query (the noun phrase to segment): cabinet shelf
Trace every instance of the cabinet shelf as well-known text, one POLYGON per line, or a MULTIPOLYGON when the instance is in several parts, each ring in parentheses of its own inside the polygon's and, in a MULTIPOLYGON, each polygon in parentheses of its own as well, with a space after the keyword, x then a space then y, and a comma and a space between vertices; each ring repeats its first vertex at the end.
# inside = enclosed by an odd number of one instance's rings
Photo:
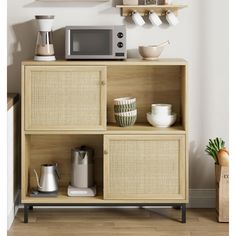
POLYGON ((65 131, 61 130, 35 130, 25 131, 25 134, 77 134, 82 134, 80 135, 87 134, 99 135, 103 134, 105 135, 108 134, 158 134, 185 134, 186 132, 183 126, 178 124, 167 128, 158 128, 151 126, 147 123, 136 123, 135 125, 127 127, 120 127, 115 123, 109 123, 107 126, 106 130, 102 131, 94 130, 69 130, 65 131))
POLYGON ((93 3, 100 2, 106 2, 110 0, 36 0, 39 2, 82 2, 80 3, 87 2, 95 2, 93 3))
POLYGON ((183 127, 184 126, 178 125, 166 128, 158 128, 151 126, 147 123, 136 123, 135 125, 127 127, 120 127, 115 124, 116 123, 109 123, 107 129, 106 134, 185 134, 185 131, 183 127))
POLYGON ((84 205, 89 204, 87 205, 105 204, 109 205, 110 204, 129 204, 133 205, 131 204, 152 203, 175 203, 179 202, 182 203, 186 201, 182 199, 173 199, 173 196, 170 196, 170 198, 162 199, 120 199, 108 200, 103 198, 103 196, 102 191, 98 192, 98 195, 94 197, 71 197, 67 195, 67 191, 66 188, 62 188, 59 192, 57 197, 32 197, 26 196, 22 201, 22 203, 31 204, 36 204, 34 205, 41 204, 71 204, 84 205))
POLYGON ((57 197, 31 197, 27 196, 23 201, 23 203, 32 203, 36 204, 45 203, 66 204, 66 203, 68 204, 91 203, 89 204, 96 203, 102 203, 103 201, 103 197, 102 192, 99 192, 97 196, 93 197, 69 197, 67 194, 67 189, 65 188, 61 188, 59 192, 57 197))
POLYGON ((141 16, 147 15, 149 11, 152 11, 159 15, 161 15, 165 14, 165 12, 169 10, 176 14, 177 16, 178 10, 188 7, 186 6, 188 5, 172 4, 170 5, 117 5, 116 8, 120 8, 121 10, 121 16, 128 16, 132 13, 131 12, 135 11, 139 12, 141 16))

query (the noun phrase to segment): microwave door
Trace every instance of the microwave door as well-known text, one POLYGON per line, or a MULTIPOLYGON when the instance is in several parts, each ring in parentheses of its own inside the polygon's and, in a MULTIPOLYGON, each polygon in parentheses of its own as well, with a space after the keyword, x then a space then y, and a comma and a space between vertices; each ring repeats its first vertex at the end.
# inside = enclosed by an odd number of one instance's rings
POLYGON ((78 56, 80 58, 99 58, 112 56, 113 52, 112 51, 112 30, 108 29, 74 29, 76 30, 71 30, 70 39, 70 54, 78 56))

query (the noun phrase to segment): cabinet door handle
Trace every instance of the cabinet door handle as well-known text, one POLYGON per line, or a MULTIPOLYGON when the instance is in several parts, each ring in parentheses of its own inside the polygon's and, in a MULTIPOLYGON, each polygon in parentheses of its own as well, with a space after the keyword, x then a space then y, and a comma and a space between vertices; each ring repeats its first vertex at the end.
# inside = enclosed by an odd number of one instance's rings
POLYGON ((101 85, 104 86, 106 84, 105 81, 101 81, 101 85))
POLYGON ((108 153, 108 151, 106 150, 104 150, 104 155, 107 155, 108 153))

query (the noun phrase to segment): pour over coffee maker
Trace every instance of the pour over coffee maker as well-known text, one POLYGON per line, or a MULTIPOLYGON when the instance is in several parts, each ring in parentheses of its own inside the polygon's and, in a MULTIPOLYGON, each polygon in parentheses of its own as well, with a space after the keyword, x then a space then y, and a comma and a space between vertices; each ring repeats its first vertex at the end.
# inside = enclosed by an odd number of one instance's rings
POLYGON ((46 15, 36 15, 35 18, 37 22, 39 30, 37 35, 37 39, 36 43, 34 60, 39 61, 55 61, 56 59, 54 53, 53 41, 52 34, 52 25, 54 18, 54 16, 46 15))

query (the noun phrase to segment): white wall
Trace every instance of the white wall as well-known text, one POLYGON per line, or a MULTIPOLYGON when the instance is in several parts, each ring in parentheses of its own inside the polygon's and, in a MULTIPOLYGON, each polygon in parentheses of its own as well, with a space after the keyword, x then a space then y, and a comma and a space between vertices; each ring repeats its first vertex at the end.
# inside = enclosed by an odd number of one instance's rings
POLYGON ((72 2, 48 3, 36 2, 32 0, 24 0, 18 1, 12 0, 8 0, 8 24, 9 28, 8 37, 8 90, 12 92, 20 91, 20 64, 21 60, 32 58, 34 50, 36 35, 35 25, 32 20, 36 14, 51 14, 55 15, 54 30, 54 40, 57 57, 63 57, 64 53, 64 37, 62 27, 69 25, 87 25, 126 24, 128 29, 127 36, 127 46, 129 50, 128 56, 133 56, 138 55, 136 50, 138 45, 155 44, 166 40, 170 40, 171 45, 163 51, 162 57, 175 57, 184 58, 189 61, 189 114, 190 130, 189 134, 190 152, 190 187, 194 189, 209 189, 214 188, 214 164, 212 160, 204 154, 204 148, 209 138, 217 136, 222 137, 228 143, 228 1, 212 0, 203 0, 175 1, 178 2, 187 3, 189 7, 180 11, 179 14, 180 24, 174 27, 169 27, 166 24, 160 27, 152 27, 149 23, 142 27, 136 27, 128 20, 120 16, 118 9, 111 7, 120 2, 115 0, 104 3, 78 3, 72 2))
POLYGON ((20 141, 20 136, 19 138, 20 133, 18 130, 20 127, 19 116, 20 118, 19 102, 13 106, 8 110, 7 115, 7 183, 8 181, 7 188, 7 223, 8 229, 9 229, 15 217, 15 215, 17 211, 19 202, 20 176, 20 170, 19 172, 20 166, 19 167, 20 162, 20 158, 19 154, 20 146, 19 147, 20 141))
POLYGON ((14 107, 12 107, 7 113, 7 128, 8 132, 7 139, 7 148, 8 152, 7 155, 7 177, 8 181, 7 190, 8 195, 7 198, 7 203, 8 225, 8 229, 10 224, 11 225, 14 219, 14 195, 14 169, 14 124, 14 107))
POLYGON ((15 208, 14 189, 14 143, 15 145, 14 138, 14 107, 12 107, 8 110, 7 115, 7 128, 8 132, 7 139, 7 178, 8 182, 7 189, 7 219, 8 229, 9 229, 14 219, 15 215, 15 208))

